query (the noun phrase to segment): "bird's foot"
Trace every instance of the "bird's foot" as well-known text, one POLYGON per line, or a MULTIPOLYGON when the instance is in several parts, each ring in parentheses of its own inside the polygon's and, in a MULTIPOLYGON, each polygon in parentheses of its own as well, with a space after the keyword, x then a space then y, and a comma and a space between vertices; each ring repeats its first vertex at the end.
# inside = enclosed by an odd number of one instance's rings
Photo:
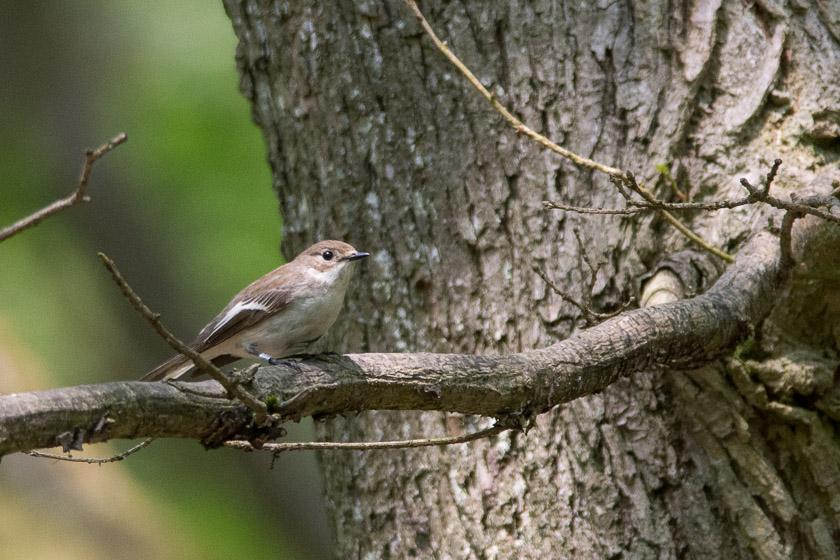
POLYGON ((295 354, 291 356, 289 356, 289 359, 293 359, 297 361, 303 361, 312 359, 317 357, 320 354, 301 353, 299 354, 295 354))
POLYGON ((293 357, 277 358, 271 357, 268 359, 268 363, 275 366, 280 365, 286 366, 291 368, 300 374, 302 371, 298 364, 299 360, 297 360, 293 357))

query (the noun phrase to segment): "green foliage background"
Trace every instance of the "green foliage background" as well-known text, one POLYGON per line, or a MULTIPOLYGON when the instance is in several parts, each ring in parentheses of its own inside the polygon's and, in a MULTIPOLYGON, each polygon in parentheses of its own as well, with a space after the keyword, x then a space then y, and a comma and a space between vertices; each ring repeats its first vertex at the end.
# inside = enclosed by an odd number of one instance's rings
MULTIPOLYGON (((221 4, 196 1, 133 3, 94 1, 81 3, 56 1, 4 3, 0 23, 0 201, 0 225, 6 225, 74 190, 85 151, 124 131, 130 140, 95 165, 88 193, 92 202, 72 209, 0 245, 0 391, 9 392, 137 378, 171 353, 121 296, 95 255, 100 250, 111 256, 148 305, 163 314, 165 324, 188 339, 245 284, 280 264, 280 220, 260 133, 250 119, 249 105, 239 92, 234 57, 236 41, 221 4)), ((0 537, 4 557, 81 557, 312 558, 328 553, 312 458, 279 460, 275 471, 268 471, 269 458, 224 451, 205 452, 196 442, 162 441, 124 462, 100 468, 13 456, 0 463, 0 537), (112 489, 99 502, 87 486, 112 489)), ((128 447, 128 441, 89 448, 91 455, 105 456, 128 447)))

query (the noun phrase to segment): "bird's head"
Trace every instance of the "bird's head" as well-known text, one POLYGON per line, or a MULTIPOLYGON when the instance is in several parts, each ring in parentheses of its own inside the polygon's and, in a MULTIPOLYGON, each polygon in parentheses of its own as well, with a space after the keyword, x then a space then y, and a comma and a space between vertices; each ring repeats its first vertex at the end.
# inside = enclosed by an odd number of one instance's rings
POLYGON ((357 260, 369 257, 369 253, 358 251, 350 245, 341 241, 333 240, 329 240, 316 243, 297 256, 293 262, 304 265, 318 273, 325 273, 331 271, 352 270, 352 264, 357 260))

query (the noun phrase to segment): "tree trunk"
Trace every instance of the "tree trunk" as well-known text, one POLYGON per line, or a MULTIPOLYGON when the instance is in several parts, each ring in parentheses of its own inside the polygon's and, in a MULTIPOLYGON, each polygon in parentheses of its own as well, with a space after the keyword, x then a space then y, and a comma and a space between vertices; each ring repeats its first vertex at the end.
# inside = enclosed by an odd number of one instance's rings
MULTIPOLYGON (((284 249, 289 257, 318 239, 341 238, 374 256, 358 270, 343 314, 329 336, 328 349, 339 351, 419 351, 497 354, 542 347, 586 326, 577 310, 552 291, 532 268, 537 266, 566 291, 585 299, 591 275, 582 255, 600 264, 591 295, 596 309, 613 309, 636 293, 641 276, 661 258, 686 246, 686 239, 657 217, 584 216, 542 207, 547 198, 578 206, 623 207, 607 175, 576 167, 513 130, 437 50, 405 3, 225 0, 239 40, 238 62, 255 121, 263 129, 285 226, 284 249)), ((731 359, 694 371, 648 371, 538 417, 532 429, 458 447, 379 452, 325 452, 321 458, 338 557, 541 558, 721 558, 834 558, 840 549, 840 444, 833 436, 840 390, 834 379, 838 342, 837 256, 828 255, 809 263, 769 321, 757 328, 752 361, 731 359)), ((420 4, 432 26, 489 90, 521 120, 575 153, 633 173, 666 199, 671 187, 654 165, 665 165, 679 187, 697 201, 742 196, 739 176, 758 184, 776 156, 785 162, 773 188, 777 195, 806 186, 837 163, 840 149, 840 6, 831 0, 705 1, 668 3, 522 2, 471 0, 420 4)), ((489 420, 431 413, 378 412, 325 420, 319 430, 325 440, 372 440, 452 435, 485 426, 489 420)), ((754 230, 777 218, 763 207, 682 216, 708 243, 732 251, 754 230)))

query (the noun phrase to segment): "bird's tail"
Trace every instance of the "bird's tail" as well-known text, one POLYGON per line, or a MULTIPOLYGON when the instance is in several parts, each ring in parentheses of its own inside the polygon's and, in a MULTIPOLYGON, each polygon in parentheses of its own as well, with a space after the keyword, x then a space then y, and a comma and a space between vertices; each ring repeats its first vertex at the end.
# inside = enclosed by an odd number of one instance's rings
MULTIPOLYGON (((139 379, 142 381, 163 381, 177 378, 195 367, 193 363, 189 358, 182 355, 176 355, 158 366, 139 379)), ((218 368, 238 360, 238 357, 224 354, 215 357, 210 360, 218 368)))
POLYGON ((179 354, 164 362, 149 372, 144 376, 140 378, 140 381, 160 381, 174 379, 180 376, 189 370, 194 367, 192 361, 188 358, 179 354))

